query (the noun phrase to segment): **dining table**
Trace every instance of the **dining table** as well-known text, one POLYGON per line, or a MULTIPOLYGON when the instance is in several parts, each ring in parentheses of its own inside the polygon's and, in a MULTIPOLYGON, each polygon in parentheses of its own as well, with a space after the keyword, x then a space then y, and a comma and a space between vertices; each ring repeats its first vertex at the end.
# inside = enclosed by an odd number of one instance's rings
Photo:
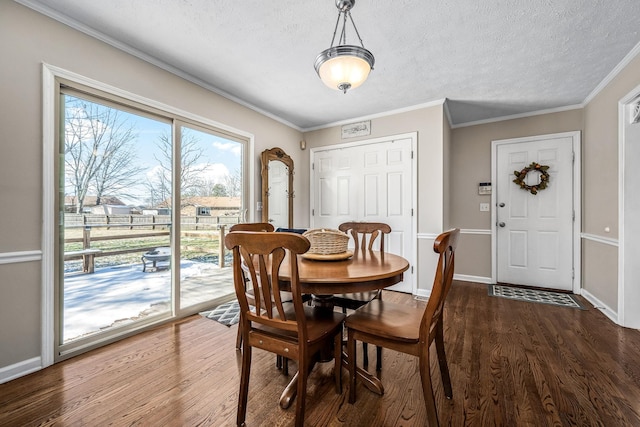
MULTIPOLYGON (((383 289, 401 282, 405 271, 409 269, 409 262, 401 256, 389 253, 372 250, 360 250, 356 249, 343 257, 320 257, 302 254, 298 256, 298 273, 300 286, 302 294, 311 294, 313 303, 316 309, 323 310, 333 310, 332 295, 336 294, 355 293, 383 289)), ((379 394, 383 394, 384 389, 379 379, 358 366, 356 370, 357 375, 368 389, 379 394)), ((281 395, 280 405, 283 409, 289 407, 295 396, 298 372, 296 373, 281 395)), ((279 282, 282 290, 288 290, 290 279, 289 257, 285 257, 279 271, 279 282)), ((344 356, 342 361, 346 367, 350 361, 344 356)))

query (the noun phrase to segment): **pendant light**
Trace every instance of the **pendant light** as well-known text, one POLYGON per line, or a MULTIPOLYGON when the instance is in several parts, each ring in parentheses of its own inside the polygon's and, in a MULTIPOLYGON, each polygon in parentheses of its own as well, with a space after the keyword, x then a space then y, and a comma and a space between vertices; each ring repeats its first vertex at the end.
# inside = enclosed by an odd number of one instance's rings
POLYGON ((346 95, 347 90, 356 88, 362 84, 367 78, 374 65, 374 56, 369 50, 365 49, 350 12, 356 0, 335 0, 339 13, 330 47, 319 54, 315 61, 315 69, 323 83, 330 88, 343 91, 346 95), (360 42, 360 46, 347 44, 346 35, 347 16, 350 21, 360 42), (342 27, 339 33, 338 45, 334 46, 335 39, 341 20, 342 27))

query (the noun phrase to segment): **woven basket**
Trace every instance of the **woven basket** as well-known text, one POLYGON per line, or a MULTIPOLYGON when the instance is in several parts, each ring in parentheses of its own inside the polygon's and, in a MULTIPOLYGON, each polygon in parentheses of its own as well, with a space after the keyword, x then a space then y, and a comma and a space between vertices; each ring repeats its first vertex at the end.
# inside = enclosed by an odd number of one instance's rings
POLYGON ((326 229, 314 229, 306 231, 303 235, 310 241, 311 246, 308 252, 309 253, 325 255, 336 254, 340 254, 346 252, 349 239, 348 235, 338 230, 326 229))

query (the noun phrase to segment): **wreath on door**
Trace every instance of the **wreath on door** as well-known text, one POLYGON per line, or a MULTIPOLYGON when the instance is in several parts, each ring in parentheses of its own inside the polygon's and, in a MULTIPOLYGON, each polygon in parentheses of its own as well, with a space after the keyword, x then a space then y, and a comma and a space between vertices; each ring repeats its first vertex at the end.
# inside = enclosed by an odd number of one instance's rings
POLYGON ((541 165, 535 162, 533 162, 528 166, 519 171, 514 171, 514 175, 517 177, 512 181, 517 184, 520 188, 530 192, 531 194, 536 195, 540 190, 544 190, 547 186, 550 178, 550 174, 548 173, 549 165, 541 165), (532 171, 539 172, 539 182, 534 185, 527 185, 525 181, 526 175, 532 171))

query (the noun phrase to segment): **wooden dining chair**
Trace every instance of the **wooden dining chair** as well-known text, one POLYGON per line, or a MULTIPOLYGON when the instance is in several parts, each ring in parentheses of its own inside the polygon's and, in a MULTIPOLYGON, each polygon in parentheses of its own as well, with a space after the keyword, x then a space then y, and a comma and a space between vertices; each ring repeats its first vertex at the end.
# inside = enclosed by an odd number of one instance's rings
MULTIPOLYGON (((355 250, 373 250, 377 238, 380 237, 379 244, 379 251, 384 253, 385 235, 391 233, 391 228, 388 224, 373 222, 346 222, 339 225, 338 229, 352 236, 355 244, 355 250)), ((345 314, 347 309, 356 310, 375 298, 380 298, 382 290, 376 291, 334 295, 332 300, 335 306, 341 307, 345 314)), ((376 347, 376 370, 380 371, 382 367, 382 347, 376 347)), ((366 370, 368 366, 368 346, 366 342, 363 342, 363 364, 366 370)))
POLYGON ((319 311, 303 302, 298 273, 298 255, 305 253, 310 247, 310 242, 304 237, 295 233, 247 232, 230 232, 225 239, 225 246, 233 251, 233 267, 235 291, 241 308, 240 324, 243 336, 242 363, 237 418, 237 425, 244 425, 246 415, 252 352, 252 348, 259 348, 298 361, 296 411, 295 426, 303 426, 307 379, 316 355, 321 351, 332 347, 335 360, 334 377, 336 392, 341 394, 342 332, 342 323, 346 317, 343 313, 319 311), (290 291, 293 297, 291 302, 284 302, 280 296, 279 271, 285 256, 289 256, 290 291), (256 298, 254 307, 250 307, 245 290, 245 273, 249 276, 256 298), (274 301, 265 305, 261 301, 274 301))
POLYGON ((445 352, 443 334, 443 307, 453 279, 455 259, 455 252, 460 229, 453 229, 439 235, 434 242, 434 251, 439 254, 438 262, 433 285, 426 307, 420 307, 397 304, 377 299, 364 306, 348 317, 345 323, 348 335, 347 351, 349 363, 349 402, 354 403, 356 399, 356 341, 363 341, 418 357, 424 398, 426 403, 428 423, 430 427, 438 426, 437 410, 433 393, 429 361, 431 343, 435 341, 437 354, 445 396, 452 399, 452 387, 445 352))
MULTIPOLYGON (((264 223, 260 222, 258 223, 241 223, 235 224, 230 227, 229 232, 242 231, 265 232, 274 232, 274 226, 270 223, 264 223)), ((247 297, 250 305, 255 306, 255 296, 252 287, 248 287, 249 280, 245 275, 243 278, 245 282, 245 288, 247 293, 247 297)), ((242 328, 238 327, 236 343, 236 348, 240 350, 242 345, 242 328)), ((278 368, 282 368, 282 362, 280 358, 278 358, 277 363, 278 368)))

